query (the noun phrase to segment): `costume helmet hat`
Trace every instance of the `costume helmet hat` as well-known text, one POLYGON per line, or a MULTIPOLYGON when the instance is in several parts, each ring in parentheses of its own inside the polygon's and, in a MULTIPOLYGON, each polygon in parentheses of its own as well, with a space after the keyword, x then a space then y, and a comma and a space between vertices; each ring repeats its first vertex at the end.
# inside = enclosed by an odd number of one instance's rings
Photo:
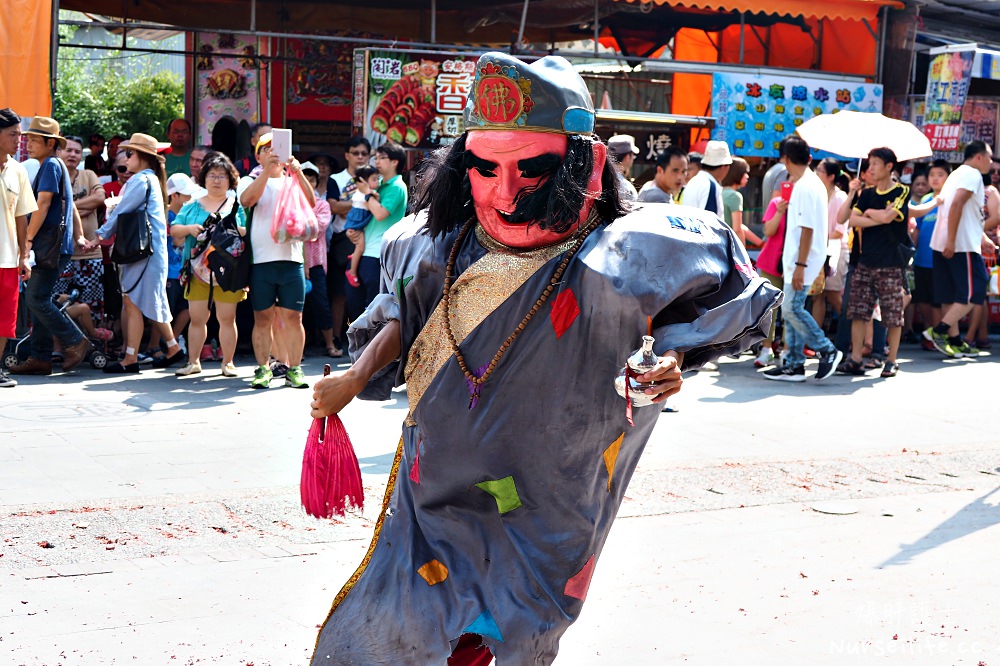
POLYGON ((595 122, 595 112, 590 94, 583 80, 567 60, 559 56, 547 56, 529 64, 504 53, 490 52, 481 56, 477 62, 475 77, 464 114, 465 129, 469 131, 482 130, 515 130, 549 132, 571 135, 589 135, 593 133, 595 122))
POLYGON ((60 130, 59 123, 52 118, 40 116, 35 116, 31 121, 28 129, 23 133, 26 135, 35 135, 47 139, 56 139, 61 150, 66 148, 67 140, 60 135, 60 130))
POLYGON ((119 150, 123 149, 140 152, 153 156, 162 163, 165 163, 165 158, 159 154, 159 150, 158 143, 155 138, 149 135, 141 133, 133 133, 127 142, 122 142, 119 146, 119 150))

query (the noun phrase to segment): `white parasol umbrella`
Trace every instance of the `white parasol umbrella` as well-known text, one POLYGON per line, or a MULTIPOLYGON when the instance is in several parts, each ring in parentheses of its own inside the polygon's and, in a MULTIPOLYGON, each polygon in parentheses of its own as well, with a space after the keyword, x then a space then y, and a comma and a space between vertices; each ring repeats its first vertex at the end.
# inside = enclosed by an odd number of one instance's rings
POLYGON ((860 158, 867 157, 870 150, 880 147, 888 147, 893 150, 900 161, 929 156, 933 154, 928 138, 912 123, 889 118, 879 113, 868 113, 845 110, 834 114, 820 114, 798 126, 797 132, 812 148, 826 151, 846 157, 860 158))

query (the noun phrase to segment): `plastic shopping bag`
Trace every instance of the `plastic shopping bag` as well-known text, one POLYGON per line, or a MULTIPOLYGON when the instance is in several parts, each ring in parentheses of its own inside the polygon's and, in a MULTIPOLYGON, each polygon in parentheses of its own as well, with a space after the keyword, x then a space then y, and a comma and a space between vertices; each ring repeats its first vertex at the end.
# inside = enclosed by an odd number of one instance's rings
POLYGON ((271 226, 271 237, 277 243, 282 244, 300 241, 309 241, 314 240, 319 236, 320 226, 314 211, 301 187, 297 177, 285 175, 283 179, 282 187, 271 226))

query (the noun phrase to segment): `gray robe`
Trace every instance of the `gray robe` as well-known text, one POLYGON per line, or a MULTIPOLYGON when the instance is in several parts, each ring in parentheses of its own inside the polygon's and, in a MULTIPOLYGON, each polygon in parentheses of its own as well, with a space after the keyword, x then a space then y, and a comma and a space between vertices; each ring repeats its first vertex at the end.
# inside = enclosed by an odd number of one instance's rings
MULTIPOLYGON (((626 421, 626 402, 614 391, 613 380, 629 354, 638 347, 652 317, 656 352, 685 351, 685 367, 697 366, 722 355, 740 352, 765 336, 781 293, 755 274, 733 233, 713 215, 686 207, 651 204, 592 232, 569 264, 558 287, 506 353, 482 388, 481 400, 471 409, 469 385, 453 355, 429 385, 412 415, 416 425, 406 426, 368 561, 345 586, 319 636, 313 664, 443 664, 462 633, 480 634, 501 665, 550 664, 557 654, 559 638, 580 613, 589 583, 629 480, 660 412, 657 406, 634 409, 634 427, 626 421)), ((351 352, 355 359, 388 319, 401 321, 402 357, 372 378, 361 397, 386 400, 392 387, 403 382, 403 362, 418 333, 440 301, 446 260, 458 231, 432 242, 418 218, 405 220, 387 233, 383 248, 382 293, 350 328, 351 352)), ((460 346, 470 369, 486 365, 538 298, 562 258, 557 256, 544 265, 467 336, 460 346)), ((455 271, 459 274, 487 252, 470 232, 459 253, 455 271)))

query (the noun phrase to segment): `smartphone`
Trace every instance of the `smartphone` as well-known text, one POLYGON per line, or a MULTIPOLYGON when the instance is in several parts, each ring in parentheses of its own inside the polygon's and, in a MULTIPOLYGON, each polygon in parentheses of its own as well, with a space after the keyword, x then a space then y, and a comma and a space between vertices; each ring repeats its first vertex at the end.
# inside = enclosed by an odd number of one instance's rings
POLYGON ((783 201, 789 202, 793 187, 793 183, 788 181, 783 181, 780 186, 780 196, 783 201))
POLYGON ((278 158, 281 163, 286 163, 291 159, 292 153, 292 129, 276 128, 272 130, 272 153, 278 158))

